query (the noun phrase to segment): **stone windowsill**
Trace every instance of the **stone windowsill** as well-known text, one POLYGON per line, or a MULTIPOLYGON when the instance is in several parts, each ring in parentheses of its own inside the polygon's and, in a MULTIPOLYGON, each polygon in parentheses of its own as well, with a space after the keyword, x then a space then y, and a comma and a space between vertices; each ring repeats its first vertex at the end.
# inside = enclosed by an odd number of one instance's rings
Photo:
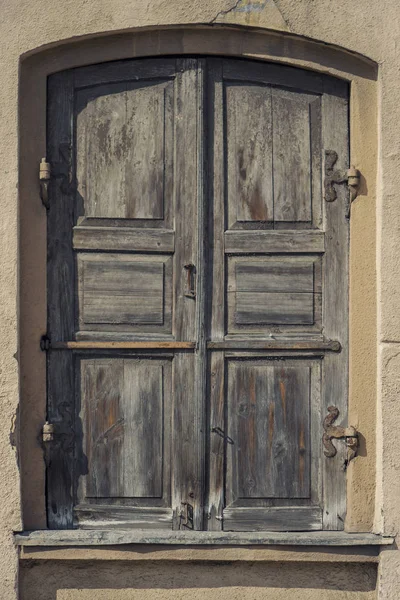
POLYGON ((212 532, 170 531, 160 530, 110 529, 108 530, 40 530, 16 533, 14 537, 15 543, 19 546, 49 547, 60 546, 66 547, 87 546, 145 545, 214 546, 230 545, 235 546, 315 546, 325 547, 374 546, 391 545, 395 540, 391 537, 369 533, 354 533, 321 531, 315 532, 212 532))

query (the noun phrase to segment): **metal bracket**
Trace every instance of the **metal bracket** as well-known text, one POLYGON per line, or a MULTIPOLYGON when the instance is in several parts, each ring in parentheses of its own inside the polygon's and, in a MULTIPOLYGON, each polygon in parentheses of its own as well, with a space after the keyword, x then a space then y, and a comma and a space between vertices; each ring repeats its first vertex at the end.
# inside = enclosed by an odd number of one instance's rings
POLYGON ((182 502, 183 509, 181 515, 181 528, 185 528, 193 530, 193 507, 190 503, 186 502, 182 502))
POLYGON ((325 418, 323 424, 324 432, 322 440, 325 448, 324 453, 327 458, 332 458, 337 454, 337 450, 333 444, 332 439, 344 439, 348 449, 347 454, 347 458, 343 467, 346 469, 349 463, 357 454, 359 444, 358 433, 356 429, 352 426, 344 428, 333 425, 340 413, 339 409, 331 405, 328 409, 328 414, 325 418))
POLYGON ((40 196, 43 204, 47 210, 50 208, 49 193, 49 188, 51 180, 56 179, 61 179, 61 190, 64 194, 68 195, 74 192, 76 187, 72 180, 71 159, 71 146, 68 142, 64 142, 59 145, 59 150, 60 162, 48 163, 46 158, 42 158, 39 167, 40 196))
POLYGON ((327 202, 333 202, 337 197, 335 186, 340 184, 347 183, 350 193, 350 204, 357 197, 360 181, 360 173, 353 165, 346 171, 335 170, 334 167, 338 159, 338 154, 332 150, 325 150, 325 162, 324 173, 325 177, 324 182, 324 197, 327 202))

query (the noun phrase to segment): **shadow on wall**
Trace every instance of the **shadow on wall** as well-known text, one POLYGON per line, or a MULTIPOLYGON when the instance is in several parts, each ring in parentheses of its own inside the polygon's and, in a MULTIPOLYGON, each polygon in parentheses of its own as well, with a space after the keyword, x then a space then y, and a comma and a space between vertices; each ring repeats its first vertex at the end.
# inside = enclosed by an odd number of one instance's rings
POLYGON ((315 600, 374 600, 377 570, 375 564, 360 564, 243 562, 239 564, 231 562, 208 563, 162 561, 164 562, 93 561, 80 562, 58 561, 22 561, 20 575, 20 600, 180 600, 186 599, 195 600, 215 598, 219 600, 315 600))

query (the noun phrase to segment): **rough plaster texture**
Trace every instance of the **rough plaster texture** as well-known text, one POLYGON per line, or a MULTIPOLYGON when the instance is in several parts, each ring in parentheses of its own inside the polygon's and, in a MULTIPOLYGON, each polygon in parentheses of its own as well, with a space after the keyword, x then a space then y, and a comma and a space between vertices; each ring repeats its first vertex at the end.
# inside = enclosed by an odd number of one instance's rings
MULTIPOLYGON (((45 219, 38 197, 37 164, 45 149, 45 80, 48 73, 80 64, 133 56, 174 52, 212 52, 279 60, 343 76, 351 81, 351 159, 365 176, 363 192, 353 207, 351 261, 351 368, 350 421, 358 426, 365 439, 361 454, 349 471, 349 499, 348 530, 369 530, 375 518, 375 529, 396 535, 400 524, 400 454, 396 451, 400 419, 399 403, 400 369, 400 255, 398 251, 400 216, 398 195, 400 175, 400 104, 398 100, 400 21, 398 0, 387 0, 384 4, 371 0, 265 0, 206 0, 202 1, 156 0, 149 2, 118 0, 18 0, 2 0, 0 28, 0 102, 2 117, 0 123, 0 323, 0 395, 2 414, 0 425, 0 462, 2 502, 0 508, 0 562, 1 598, 16 599, 17 555, 12 542, 12 531, 21 528, 20 476, 13 444, 18 436, 14 426, 21 394, 20 452, 22 469, 25 527, 45 527, 43 507, 43 462, 36 438, 44 419, 44 358, 38 350, 38 339, 45 329, 44 293, 45 219), (369 57, 379 65, 377 84, 372 68, 347 54, 330 49, 328 43, 369 57), (21 305, 18 313, 18 205, 21 219, 20 238, 21 305), (180 25, 182 32, 172 32, 167 43, 162 34, 137 32, 180 25), (127 35, 84 42, 84 37, 131 31, 127 35), (212 40, 206 28, 188 31, 190 25, 213 25, 212 40), (275 29, 285 33, 263 37, 260 29, 275 29), (320 45, 291 37, 287 33, 322 41, 320 45), (219 29, 223 24, 247 27, 240 31, 219 29), (21 346, 18 352, 18 328, 21 334, 21 346)), ((174 567, 167 563, 150 577, 147 570, 135 572, 153 585, 141 588, 129 578, 130 566, 92 570, 85 564, 51 562, 21 569, 21 598, 154 598, 180 595, 198 570, 199 586, 189 589, 192 597, 257 597, 336 598, 375 598, 374 584, 361 589, 360 580, 372 582, 371 572, 358 565, 345 565, 335 572, 336 587, 321 575, 321 566, 292 567, 292 587, 286 583, 286 570, 274 577, 268 564, 257 575, 258 586, 250 581, 230 584, 231 577, 219 567, 213 581, 228 582, 205 592, 204 570, 196 566, 173 578, 177 589, 160 584, 174 567), (296 589, 294 572, 304 584, 296 589), (51 584, 44 586, 45 577, 51 574, 51 584)), ((383 551, 378 582, 378 597, 393 600, 399 596, 400 551, 383 551)), ((231 575, 237 577, 237 566, 231 575)))
POLYGON ((32 600, 32 590, 37 590, 35 600, 155 600, 182 599, 203 600, 211 598, 221 600, 240 600, 247 598, 254 600, 321 600, 371 600, 375 599, 376 579, 376 565, 330 565, 329 569, 322 565, 304 564, 243 562, 240 569, 229 563, 196 564, 169 562, 161 564, 151 563, 102 562, 98 564, 85 563, 82 569, 68 563, 24 563, 21 572, 21 600, 32 600))

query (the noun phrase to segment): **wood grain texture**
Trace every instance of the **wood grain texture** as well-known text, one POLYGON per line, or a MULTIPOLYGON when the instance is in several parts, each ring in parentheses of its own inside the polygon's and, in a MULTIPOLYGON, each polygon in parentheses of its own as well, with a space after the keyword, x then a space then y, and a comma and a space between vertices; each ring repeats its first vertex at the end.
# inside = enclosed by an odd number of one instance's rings
POLYGON ((174 392, 173 429, 176 433, 173 442, 172 462, 174 466, 172 487, 173 529, 203 529, 204 485, 204 334, 204 241, 203 179, 204 173, 202 147, 204 133, 202 128, 203 110, 203 62, 188 58, 177 60, 178 71, 175 87, 175 122, 176 184, 175 188, 176 232, 177 243, 174 258, 174 273, 175 312, 174 331, 177 340, 197 340, 197 351, 195 356, 181 353, 175 356, 173 374, 174 392), (195 298, 187 297, 187 272, 185 267, 188 263, 194 265, 193 274, 194 278, 195 298))
POLYGON ((312 218, 311 169, 310 152, 311 148, 310 137, 309 103, 301 94, 274 89, 272 95, 273 145, 274 164, 273 172, 274 208, 274 220, 279 222, 311 222, 312 218))
POLYGON ((331 531, 297 532, 255 532, 251 533, 235 532, 219 532, 161 531, 153 532, 126 530, 108 530, 100 529, 96 531, 79 530, 71 531, 45 531, 41 530, 14 534, 16 543, 21 546, 75 546, 143 544, 198 545, 222 545, 227 544, 244 545, 327 546, 342 547, 393 545, 394 537, 378 535, 371 533, 351 533, 331 531))
POLYGON ((165 460, 165 444, 169 443, 169 427, 168 418, 171 395, 169 378, 164 376, 166 365, 153 360, 115 359, 81 360, 82 378, 83 425, 84 429, 85 451, 88 461, 88 469, 84 498, 161 498, 163 494, 163 483, 164 475, 168 476, 168 472, 163 475, 163 464, 165 460))
POLYGON ((236 221, 273 221, 272 160, 272 132, 271 93, 269 88, 244 83, 241 85, 225 84, 226 143, 227 161, 226 182, 229 217, 229 227, 233 226, 236 221))
MULTIPOLYGON (((207 528, 212 535, 203 542, 234 540, 247 544, 253 537, 231 537, 221 531, 335 529, 343 527, 345 504, 344 445, 331 463, 321 455, 321 422, 328 404, 338 406, 343 424, 347 424, 347 277, 348 225, 342 205, 346 203, 344 187, 334 203, 323 203, 321 191, 322 150, 328 148, 339 153, 338 169, 348 166, 347 86, 335 80, 289 67, 226 59, 169 58, 119 62, 73 70, 50 78, 48 155, 55 164, 70 154, 73 172, 53 182, 48 231, 49 332, 52 347, 48 355, 48 418, 64 431, 47 455, 49 525, 53 527, 114 528, 114 540, 133 539, 133 532, 119 538, 119 529, 175 529, 177 535, 207 528), (191 270, 189 295, 187 264, 191 270)), ((149 537, 136 531, 137 539, 164 539, 162 530, 149 537)), ((254 537, 259 541, 282 538, 254 537)))
POLYGON ((266 363, 230 362, 228 371, 227 414, 227 427, 232 443, 228 444, 227 485, 227 500, 228 506, 242 498, 306 498, 310 497, 310 370, 308 366, 286 367, 284 362, 277 366, 266 363))
POLYGON ((164 219, 165 187, 171 189, 173 162, 171 134, 173 116, 172 97, 172 83, 163 81, 142 81, 132 83, 111 83, 87 89, 78 93, 77 138, 77 166, 78 190, 83 200, 86 216, 106 218, 164 219))
MULTIPOLYGON (((49 354, 47 362, 47 418, 50 422, 62 424, 67 433, 47 450, 47 519, 49 528, 67 529, 73 526, 73 491, 75 472, 73 455, 74 451, 74 367, 73 358, 70 353, 49 354)), ((75 274, 74 256, 72 250, 72 229, 74 222, 74 205, 68 187, 71 177, 68 164, 63 164, 68 174, 66 178, 53 181, 50 188, 50 196, 51 208, 48 212, 47 229, 47 308, 48 334, 52 339, 62 341, 71 339, 74 332, 74 301, 73 290, 75 274)), ((67 149, 67 159, 71 152, 72 137, 71 118, 73 107, 73 87, 71 71, 54 75, 49 79, 48 96, 48 115, 47 158, 52 163, 58 163, 64 159, 60 153, 60 144, 63 143, 67 149)))
POLYGON ((281 507, 277 508, 229 508, 224 511, 224 531, 309 531, 322 529, 322 511, 320 507, 281 507))
MULTIPOLYGON (((349 300, 348 271, 349 241, 349 222, 346 216, 346 208, 348 201, 348 189, 344 186, 337 186, 337 199, 333 202, 325 202, 326 251, 324 269, 324 286, 325 290, 324 305, 325 320, 324 325, 325 334, 341 341, 343 347, 341 353, 336 356, 330 355, 324 362, 324 395, 322 403, 322 419, 326 415, 328 406, 336 406, 341 413, 336 425, 347 425, 348 387, 348 304, 349 300)), ((349 158, 348 127, 348 86, 344 81, 334 85, 327 79, 322 100, 322 125, 323 147, 337 152, 338 156, 337 169, 347 168, 349 158)), ((338 444, 339 448, 336 456, 332 460, 324 457, 323 464, 324 514, 324 529, 343 529, 346 510, 346 474, 343 467, 346 456, 345 444, 338 444)))
POLYGON ((174 231, 168 230, 146 228, 140 229, 128 227, 113 227, 75 226, 73 234, 73 246, 75 250, 98 250, 119 252, 124 251, 173 253, 175 246, 175 238, 174 231))
POLYGON ((194 342, 180 342, 158 341, 124 342, 102 341, 83 341, 81 342, 70 341, 66 342, 56 342, 51 344, 51 350, 63 350, 67 349, 80 351, 85 350, 153 350, 159 350, 163 349, 168 350, 192 350, 196 347, 194 342))
POLYGON ((79 323, 82 330, 88 329, 110 331, 117 329, 125 331, 158 331, 162 333, 170 333, 172 326, 172 259, 161 255, 149 256, 134 256, 123 254, 79 253, 78 258, 79 286, 79 323))
POLYGON ((309 230, 305 231, 232 231, 225 232, 225 253, 292 253, 296 250, 307 253, 322 253, 325 249, 325 238, 323 232, 309 230))
POLYGON ((149 507, 119 506, 112 504, 110 505, 80 505, 74 510, 75 525, 81 529, 99 529, 99 523, 107 523, 107 529, 146 529, 161 530, 165 529, 170 531, 172 526, 172 508, 149 507))

